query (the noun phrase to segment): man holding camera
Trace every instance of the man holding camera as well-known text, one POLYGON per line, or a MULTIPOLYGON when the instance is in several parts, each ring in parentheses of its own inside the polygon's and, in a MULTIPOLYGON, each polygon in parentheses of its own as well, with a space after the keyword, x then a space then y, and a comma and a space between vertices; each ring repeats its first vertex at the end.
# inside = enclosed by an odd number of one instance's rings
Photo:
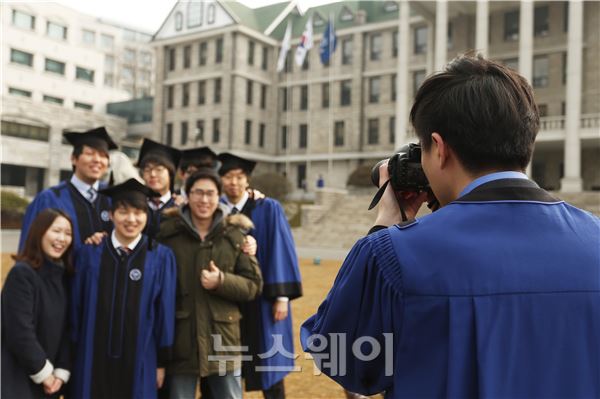
MULTIPOLYGON (((415 221, 417 210, 431 195, 424 189, 405 191, 414 187, 414 182, 402 180, 409 175, 392 168, 391 182, 382 191, 375 227, 349 253, 326 300, 301 328, 301 342, 323 372, 351 391, 369 395, 384 391, 387 397, 600 397, 600 220, 596 217, 549 195, 523 173, 532 156, 535 138, 539 129, 539 116, 531 86, 516 72, 500 64, 479 57, 461 55, 442 71, 429 77, 418 90, 410 115, 422 148, 421 163, 431 189, 442 208, 415 221)), ((379 167, 380 187, 390 178, 387 163, 379 167)))

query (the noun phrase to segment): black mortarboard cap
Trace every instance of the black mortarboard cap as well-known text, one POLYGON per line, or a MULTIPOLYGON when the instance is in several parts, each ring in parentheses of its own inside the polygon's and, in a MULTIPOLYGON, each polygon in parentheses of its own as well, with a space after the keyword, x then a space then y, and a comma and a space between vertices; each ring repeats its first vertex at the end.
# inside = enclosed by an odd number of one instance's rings
POLYGON ((256 162, 242 158, 233 154, 229 153, 221 153, 218 157, 222 164, 219 170, 219 174, 222 176, 228 172, 233 169, 241 169, 249 176, 252 172, 256 166, 256 162))
POLYGON ((181 151, 177 149, 154 141, 149 139, 144 139, 139 154, 137 166, 141 167, 145 161, 145 158, 149 158, 159 162, 164 163, 174 173, 179 163, 181 156, 181 151))
POLYGON ((181 154, 180 168, 184 169, 191 165, 202 167, 214 168, 216 166, 218 159, 217 154, 213 151, 207 146, 203 147, 183 150, 182 149, 181 154))
POLYGON ((118 148, 117 144, 112 140, 105 127, 101 126, 84 132, 76 132, 70 131, 63 133, 64 138, 73 146, 86 145, 95 149, 103 151, 107 153, 111 150, 118 148))
POLYGON ((145 201, 149 197, 160 197, 160 194, 154 191, 134 178, 131 178, 120 184, 99 190, 99 193, 101 193, 112 198, 113 202, 124 199, 139 199, 145 201))

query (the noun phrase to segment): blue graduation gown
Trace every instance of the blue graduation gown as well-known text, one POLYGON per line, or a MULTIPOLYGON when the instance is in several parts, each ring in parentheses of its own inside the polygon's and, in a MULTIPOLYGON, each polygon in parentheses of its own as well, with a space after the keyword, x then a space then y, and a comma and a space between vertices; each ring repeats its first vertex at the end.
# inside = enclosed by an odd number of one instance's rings
POLYGON ((162 212, 166 210, 177 206, 174 199, 172 198, 159 209, 155 210, 148 208, 148 223, 143 233, 151 237, 156 237, 160 230, 160 225, 162 218, 162 212))
MULTIPOLYGON (((485 184, 436 212, 404 226, 392 226, 359 240, 348 255, 326 299, 301 328, 301 341, 304 349, 313 354, 322 371, 349 390, 369 395, 384 391, 391 398, 427 397, 467 397, 522 398, 528 397, 583 398, 600 397, 600 220, 592 215, 551 197, 528 180, 517 182, 510 179, 485 184), (360 337, 372 337, 382 349, 373 360, 363 361, 353 355, 352 344, 360 337), (312 334, 321 334, 323 339, 310 342, 312 334), (341 338, 333 333, 343 333, 346 343, 340 346, 341 338), (328 357, 337 351, 336 362, 328 357)), ((362 343, 362 354, 370 354, 371 344, 362 343)))
POLYGON ((49 208, 55 208, 64 211, 71 219, 73 223, 73 237, 74 249, 77 250, 87 238, 96 232, 103 231, 108 231, 113 227, 109 217, 110 203, 110 199, 100 193, 92 205, 69 181, 64 181, 59 184, 44 190, 38 194, 28 206, 23 220, 19 244, 19 250, 23 249, 29 228, 36 216, 43 210, 49 208))
POLYGON ((175 257, 169 248, 155 243, 149 248, 147 236, 143 237, 132 253, 125 256, 119 254, 114 248, 110 239, 105 239, 100 246, 84 245, 77 255, 77 266, 72 289, 72 309, 71 313, 72 339, 76 348, 75 366, 73 370, 72 395, 77 398, 111 397, 144 399, 157 397, 156 370, 159 365, 163 367, 168 359, 174 336, 176 273, 175 257))
POLYGON ((254 301, 241 304, 243 317, 241 321, 242 343, 248 346, 252 361, 243 363, 243 376, 246 381, 246 390, 260 390, 267 389, 285 377, 294 367, 294 350, 291 311, 288 303, 288 316, 285 320, 274 322, 272 311, 273 304, 277 297, 285 296, 292 300, 302 295, 302 288, 297 256, 291 231, 282 207, 277 201, 269 198, 257 200, 249 198, 242 212, 252 219, 255 227, 250 233, 257 241, 257 255, 264 282, 262 295, 254 301), (263 354, 276 349, 282 349, 264 359, 259 358, 257 354, 263 354), (264 371, 259 371, 255 367, 262 367, 264 371), (258 324, 262 328, 255 328, 258 324))

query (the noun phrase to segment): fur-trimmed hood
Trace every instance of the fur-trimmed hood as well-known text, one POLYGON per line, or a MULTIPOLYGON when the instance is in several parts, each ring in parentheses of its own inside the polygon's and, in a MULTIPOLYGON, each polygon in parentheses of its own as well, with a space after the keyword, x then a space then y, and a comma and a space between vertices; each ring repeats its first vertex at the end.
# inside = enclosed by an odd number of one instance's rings
POLYGON ((250 230, 254 228, 254 224, 253 224, 252 220, 245 215, 241 213, 231 214, 225 217, 223 224, 225 227, 230 226, 235 226, 242 229, 247 234, 250 230))

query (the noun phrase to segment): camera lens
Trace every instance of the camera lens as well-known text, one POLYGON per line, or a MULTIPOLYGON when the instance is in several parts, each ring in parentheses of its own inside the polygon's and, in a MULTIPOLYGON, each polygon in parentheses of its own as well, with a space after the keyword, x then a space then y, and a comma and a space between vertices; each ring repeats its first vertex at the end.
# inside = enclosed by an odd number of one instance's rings
POLYGON ((379 172, 379 167, 387 161, 387 159, 385 159, 380 161, 372 168, 371 175, 371 179, 373 184, 377 187, 379 187, 379 181, 380 177, 379 172))

